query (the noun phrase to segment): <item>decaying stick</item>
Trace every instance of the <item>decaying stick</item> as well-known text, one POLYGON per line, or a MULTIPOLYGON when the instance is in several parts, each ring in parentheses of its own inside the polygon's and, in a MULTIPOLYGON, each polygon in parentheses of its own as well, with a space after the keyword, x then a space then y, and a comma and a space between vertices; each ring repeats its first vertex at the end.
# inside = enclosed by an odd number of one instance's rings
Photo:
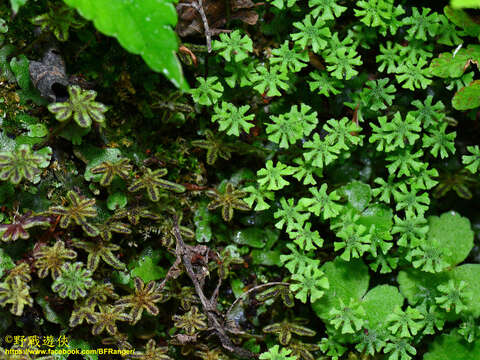
POLYGON ((185 244, 180 233, 178 222, 174 214, 174 226, 173 230, 176 241, 176 247, 175 252, 176 256, 176 260, 161 285, 163 287, 168 279, 177 277, 178 266, 182 263, 187 274, 193 283, 196 293, 200 300, 203 310, 207 317, 210 329, 212 328, 222 344, 223 348, 241 358, 248 359, 256 359, 257 355, 241 347, 234 345, 227 333, 224 323, 223 317, 217 309, 217 301, 221 280, 218 282, 217 286, 210 299, 208 299, 203 290, 201 283, 204 275, 196 273, 192 264, 192 259, 197 253, 195 247, 185 244))
POLYGON ((212 52, 211 39, 212 34, 210 29, 203 5, 203 0, 194 0, 190 3, 181 3, 177 5, 177 8, 186 7, 191 7, 195 9, 200 15, 201 16, 204 28, 204 34, 205 32, 208 53, 212 52))

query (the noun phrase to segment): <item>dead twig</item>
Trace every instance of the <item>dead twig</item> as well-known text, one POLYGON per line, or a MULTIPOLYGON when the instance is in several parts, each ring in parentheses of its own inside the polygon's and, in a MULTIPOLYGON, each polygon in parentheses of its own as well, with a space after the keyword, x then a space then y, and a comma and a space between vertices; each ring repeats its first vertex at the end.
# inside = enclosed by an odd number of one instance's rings
POLYGON ((201 16, 204 28, 204 32, 206 37, 206 41, 208 53, 212 52, 211 41, 211 36, 212 36, 206 15, 203 5, 203 0, 195 0, 190 3, 181 3, 177 5, 177 9, 184 7, 191 7, 195 9, 200 15, 201 16))
POLYGON ((210 299, 204 293, 202 284, 205 277, 204 273, 197 274, 192 263, 192 259, 198 258, 199 252, 199 248, 185 244, 180 233, 177 217, 173 216, 174 227, 173 229, 176 240, 176 246, 175 253, 177 258, 161 285, 163 288, 168 278, 174 278, 178 277, 177 272, 178 266, 182 263, 187 274, 193 283, 196 293, 199 298, 208 320, 209 326, 215 333, 219 339, 224 349, 236 355, 241 358, 250 359, 254 359, 258 357, 251 352, 238 346, 234 345, 227 333, 224 323, 224 318, 217 309, 217 303, 218 295, 221 284, 220 279, 210 299))

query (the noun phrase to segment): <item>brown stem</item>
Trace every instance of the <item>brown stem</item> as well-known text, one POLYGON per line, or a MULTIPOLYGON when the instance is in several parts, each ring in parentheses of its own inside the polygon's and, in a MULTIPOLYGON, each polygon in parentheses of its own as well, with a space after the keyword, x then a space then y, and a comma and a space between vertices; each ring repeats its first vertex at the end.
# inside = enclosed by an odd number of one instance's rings
POLYGON ((241 358, 250 359, 254 359, 258 357, 251 352, 235 345, 227 334, 222 318, 217 309, 217 296, 221 281, 217 285, 217 287, 210 300, 206 296, 191 262, 192 256, 196 254, 196 253, 193 247, 185 244, 181 236, 176 215, 173 216, 174 226, 174 235, 176 239, 176 250, 177 260, 174 265, 181 259, 187 274, 193 283, 197 294, 200 300, 202 307, 208 318, 209 327, 212 328, 218 337, 224 349, 225 349, 241 358))
POLYGON ((181 3, 177 5, 177 8, 186 7, 193 7, 200 15, 201 16, 204 28, 204 32, 206 37, 206 41, 208 52, 209 54, 212 50, 211 45, 211 33, 206 15, 203 6, 203 0, 194 0, 193 2, 189 3, 181 3))

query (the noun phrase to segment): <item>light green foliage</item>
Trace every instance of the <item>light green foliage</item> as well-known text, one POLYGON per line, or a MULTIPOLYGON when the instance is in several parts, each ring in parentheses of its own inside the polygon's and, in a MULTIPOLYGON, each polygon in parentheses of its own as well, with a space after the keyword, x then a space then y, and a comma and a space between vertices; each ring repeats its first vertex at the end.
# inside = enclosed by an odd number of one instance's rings
POLYGON ((302 273, 306 267, 311 266, 318 266, 320 261, 312 259, 309 255, 311 255, 311 252, 305 252, 304 250, 298 251, 294 244, 291 243, 286 245, 291 253, 287 255, 281 255, 280 259, 282 264, 286 265, 285 266, 292 274, 297 273, 302 273))
POLYGON ((106 106, 99 102, 94 101, 97 94, 94 90, 83 90, 78 86, 74 85, 68 87, 69 99, 67 102, 50 104, 48 107, 49 111, 53 113, 58 121, 63 122, 69 119, 73 116, 75 123, 82 128, 86 128, 90 127, 93 121, 100 123, 105 123, 105 118, 104 114, 108 109, 106 106))
POLYGON ((391 17, 391 13, 393 9, 393 2, 389 0, 379 0, 367 1, 361 0, 356 3, 359 9, 354 9, 355 16, 360 17, 362 22, 368 26, 376 27, 379 26, 384 26, 386 25, 385 21, 389 20, 391 17))
POLYGON ((336 308, 341 310, 341 300, 345 306, 352 301, 357 304, 368 290, 369 279, 368 268, 361 260, 355 259, 347 262, 337 257, 333 262, 325 262, 320 269, 324 272, 329 281, 329 289, 325 291, 325 295, 318 301, 311 305, 319 317, 325 320, 330 320, 331 316, 329 315, 330 309, 336 308))
POLYGON ((431 73, 436 76, 444 78, 458 78, 469 68, 472 63, 476 63, 480 55, 480 47, 477 45, 470 45, 464 49, 460 49, 455 53, 441 53, 438 58, 433 59, 430 65, 431 73))
POLYGON ((358 258, 362 256, 365 252, 369 250, 371 242, 371 236, 367 232, 365 227, 361 225, 357 227, 351 226, 346 226, 341 229, 337 234, 337 235, 341 240, 335 242, 334 247, 335 251, 342 250, 344 251, 340 256, 341 259, 348 261, 352 258, 358 258))
POLYGON ((278 116, 274 116, 274 115, 270 117, 272 123, 267 124, 266 130, 269 140, 273 142, 278 144, 282 148, 287 148, 291 145, 295 144, 302 136, 302 125, 298 118, 289 116, 288 112, 287 114, 281 114, 278 116))
POLYGON ((372 135, 369 140, 372 143, 378 141, 377 150, 389 152, 402 148, 409 144, 414 145, 415 141, 421 137, 418 133, 421 129, 419 122, 411 113, 407 114, 406 118, 402 119, 401 114, 397 111, 391 121, 387 122, 387 117, 383 116, 378 118, 380 126, 376 126, 375 124, 371 124, 373 131, 372 135))
POLYGON ((284 187, 290 183, 282 177, 293 174, 293 171, 290 167, 278 161, 274 167, 272 160, 267 160, 265 168, 258 170, 257 174, 258 178, 258 183, 262 186, 266 186, 266 190, 278 190, 284 187))
POLYGON ((319 235, 318 231, 312 231, 311 228, 312 224, 308 222, 300 226, 294 225, 297 227, 288 232, 289 237, 302 249, 308 251, 313 250, 317 247, 321 248, 323 244, 324 240, 319 235))
MULTIPOLYGON (((38 90, 34 88, 30 77, 29 68, 29 61, 26 56, 22 54, 17 58, 15 57, 11 59, 9 64, 9 68, 15 77, 17 82, 21 89, 17 92, 20 96, 21 103, 26 103, 30 100, 39 105, 45 105, 45 100, 39 96, 38 90)), ((8 44, 5 48, 7 49, 8 44)))
POLYGON ((428 220, 429 230, 427 236, 428 242, 437 244, 439 248, 443 249, 445 254, 444 259, 449 265, 453 266, 458 264, 465 260, 473 247, 474 234, 471 228, 470 221, 466 218, 455 212, 448 212, 450 213, 445 213, 438 217, 434 216, 429 217, 428 220))
POLYGON ((426 87, 432 83, 430 76, 429 70, 424 66, 428 63, 423 58, 419 58, 417 61, 409 60, 399 65, 396 70, 396 78, 399 83, 403 83, 402 87, 413 91, 416 89, 426 89, 426 87))
POLYGON ((304 152, 303 155, 306 161, 311 161, 312 165, 316 167, 321 169, 325 166, 333 162, 338 156, 340 150, 336 144, 332 144, 328 141, 320 139, 318 132, 313 135, 313 140, 308 141, 303 144, 303 149, 311 149, 304 152))
POLYGON ((396 207, 396 211, 403 210, 406 212, 415 213, 418 215, 423 215, 428 209, 430 202, 429 198, 428 193, 424 192, 420 194, 416 194, 419 190, 412 185, 408 190, 406 184, 400 184, 398 194, 395 198, 397 202, 396 207))
POLYGON ((222 102, 221 107, 217 105, 215 107, 215 113, 212 117, 212 122, 217 122, 220 124, 219 129, 221 131, 226 131, 227 135, 232 135, 239 136, 241 131, 248 133, 250 128, 255 125, 249 121, 253 120, 254 114, 246 115, 244 114, 250 109, 250 105, 246 105, 238 107, 230 103, 226 102, 222 102))
POLYGON ((277 345, 272 346, 267 352, 262 353, 259 358, 262 360, 294 360, 297 358, 294 356, 290 356, 291 350, 285 349, 281 349, 279 352, 279 346, 277 345))
POLYGON ((297 273, 292 275, 292 280, 293 280, 299 283, 294 283, 290 285, 290 289, 295 293, 295 297, 304 303, 308 302, 307 301, 307 297, 309 296, 311 302, 314 302, 319 299, 324 295, 323 289, 329 289, 329 284, 328 279, 322 271, 317 268, 311 266, 307 266, 301 273, 297 273))
POLYGON ((290 7, 294 6, 297 1, 298 0, 268 0, 271 4, 280 9, 284 9, 286 7, 290 7))
POLYGON ((252 41, 247 34, 242 37, 240 31, 236 30, 229 34, 225 34, 223 33, 219 35, 220 40, 213 42, 212 47, 215 50, 219 51, 219 54, 229 63, 233 58, 236 62, 240 62, 244 60, 248 57, 248 53, 252 51, 252 41))
MULTIPOLYGON (((400 293, 396 287, 389 285, 379 285, 368 291, 368 292, 363 299, 362 306, 365 310, 366 318, 370 331, 374 331, 374 329, 378 329, 380 332, 383 327, 384 329, 388 316, 398 307, 402 307, 404 301, 404 297, 400 293)), ((380 351, 377 348, 376 352, 380 351)))
POLYGON ((412 355, 416 355, 417 353, 416 349, 410 343, 410 339, 400 338, 394 338, 391 343, 387 343, 384 349, 384 353, 388 354, 387 360, 408 360, 412 359, 412 355))
POLYGON ((335 329, 340 329, 342 334, 352 334, 361 329, 364 322, 365 312, 362 306, 358 303, 356 303, 354 299, 350 299, 348 305, 344 304, 343 300, 340 298, 338 307, 334 307, 330 310, 329 314, 330 318, 330 324, 334 326, 335 329))
POLYGON ((401 56, 399 54, 399 48, 393 45, 391 41, 387 41, 385 46, 382 44, 379 45, 380 51, 381 54, 376 56, 376 62, 380 64, 378 70, 382 72, 386 71, 388 73, 395 73, 399 64, 401 60, 401 56))
POLYGON ((436 337, 432 344, 430 345, 429 350, 424 356, 424 360, 480 360, 480 344, 477 342, 471 345, 466 342, 462 341, 461 336, 454 332, 449 333, 451 334, 445 334, 436 337))
POLYGON ((288 77, 287 73, 283 71, 280 65, 274 65, 268 68, 264 66, 259 66, 250 76, 250 80, 254 86, 252 87, 260 93, 270 97, 277 96, 282 96, 278 88, 285 90, 289 88, 287 81, 288 77))
POLYGON ((415 308, 409 307, 404 311, 398 306, 386 319, 389 324, 388 328, 392 334, 404 338, 408 338, 412 337, 418 333, 424 326, 422 321, 425 317, 415 308))
POLYGON ((346 11, 347 7, 337 4, 337 0, 309 0, 308 4, 312 9, 311 13, 313 17, 317 18, 317 17, 323 20, 332 20, 336 17, 340 17, 342 13, 346 11))
POLYGON ((476 0, 452 0, 451 3, 452 8, 456 9, 457 8, 478 8, 480 5, 476 0))
POLYGON ((466 282, 460 281, 457 285, 453 280, 449 280, 448 284, 444 285, 444 284, 438 286, 437 289, 441 295, 435 298, 436 303, 442 308, 449 312, 454 309, 457 314, 467 309, 467 307, 465 304, 465 299, 471 295, 468 292, 467 286, 466 282))
POLYGON ((358 70, 355 70, 353 66, 357 66, 362 65, 362 61, 356 50, 353 48, 348 48, 343 47, 338 49, 325 58, 326 62, 330 65, 327 65, 327 70, 331 72, 331 75, 338 79, 348 80, 358 74, 358 70))
POLYGON ((343 83, 331 76, 326 72, 319 72, 313 71, 309 74, 313 80, 312 81, 308 81, 311 91, 318 90, 318 94, 324 95, 328 97, 331 95, 329 94, 336 95, 341 92, 336 87, 343 88, 343 83))
POLYGON ((292 198, 288 199, 282 198, 280 200, 280 208, 274 213, 274 217, 279 220, 275 225, 278 229, 282 229, 286 224, 286 231, 289 232, 297 228, 302 227, 304 222, 310 217, 310 213, 301 213, 304 209, 301 204, 294 204, 294 199, 292 198))
POLYGON ((397 177, 401 177, 402 175, 411 176, 412 173, 417 172, 422 168, 423 164, 422 162, 418 160, 423 154, 422 150, 412 153, 411 148, 406 148, 390 155, 385 159, 391 163, 386 166, 390 174, 396 174, 397 177))
POLYGON ((248 206, 252 207, 254 202, 257 202, 253 209, 256 211, 260 211, 269 209, 270 205, 265 200, 273 200, 274 196, 273 192, 269 191, 262 187, 256 187, 251 185, 243 189, 249 195, 243 199, 248 206))
POLYGON ((430 14, 431 10, 427 8, 422 8, 420 12, 417 7, 412 7, 412 15, 408 17, 403 20, 404 24, 410 25, 407 31, 410 38, 414 38, 423 40, 427 40, 427 34, 432 37, 437 34, 439 20, 440 16, 436 13, 431 13, 430 14))
POLYGON ((466 169, 467 169, 472 173, 476 173, 478 170, 480 166, 480 149, 478 145, 474 146, 469 146, 467 147, 468 151, 473 155, 463 155, 462 158, 462 163, 466 165, 466 169))
POLYGON ((198 76, 197 81, 199 86, 190 90, 194 101, 202 105, 211 105, 216 104, 221 96, 224 89, 222 85, 218 80, 218 77, 214 76, 211 76, 205 79, 198 76))
POLYGON ((423 103, 419 100, 415 100, 411 103, 418 109, 410 113, 416 118, 416 119, 420 121, 425 129, 435 126, 445 117, 444 111, 445 107, 443 103, 439 101, 433 104, 433 96, 428 96, 423 103))
POLYGON ((359 136, 358 133, 362 130, 360 126, 346 117, 339 120, 331 119, 326 122, 323 128, 328 134, 325 138, 326 141, 333 145, 333 144, 339 149, 343 150, 347 150, 354 145, 358 145, 362 143, 363 136, 359 136))
POLYGON ((302 22, 297 22, 293 23, 294 27, 300 31, 292 34, 291 33, 291 37, 294 42, 303 48, 310 46, 315 53, 319 53, 319 51, 324 49, 327 45, 327 40, 331 35, 329 28, 325 26, 325 21, 319 18, 313 20, 311 15, 307 15, 302 22))
POLYGON ((431 129, 428 135, 426 133, 423 137, 423 147, 430 148, 430 152, 433 156, 438 157, 439 153, 442 159, 449 156, 449 152, 455 154, 454 140, 456 136, 456 132, 446 133, 447 123, 444 123, 435 129, 431 129))
POLYGON ((366 87, 363 91, 364 105, 373 111, 383 110, 387 109, 387 107, 392 105, 393 100, 395 97, 396 88, 393 84, 387 85, 390 79, 384 78, 373 81, 373 80, 366 82, 366 87))
POLYGON ((149 67, 156 71, 164 74, 177 87, 186 90, 188 86, 182 74, 182 70, 175 53, 178 47, 176 36, 171 27, 176 25, 177 15, 173 3, 169 0, 156 1, 152 0, 144 1, 137 0, 114 3, 107 0, 65 0, 66 4, 77 9, 82 16, 93 21, 97 29, 107 35, 115 37, 126 50, 135 54, 141 55, 149 67))
POLYGON ((347 350, 347 348, 342 346, 341 344, 335 341, 332 337, 327 337, 329 338, 323 338, 320 343, 320 350, 327 355, 332 357, 332 360, 338 360, 347 350))
POLYGON ((280 47, 272 50, 272 57, 270 60, 270 64, 280 64, 281 70, 285 72, 288 71, 297 72, 308 65, 304 63, 309 61, 308 55, 306 51, 299 50, 297 47, 289 48, 288 41, 285 41, 280 47))

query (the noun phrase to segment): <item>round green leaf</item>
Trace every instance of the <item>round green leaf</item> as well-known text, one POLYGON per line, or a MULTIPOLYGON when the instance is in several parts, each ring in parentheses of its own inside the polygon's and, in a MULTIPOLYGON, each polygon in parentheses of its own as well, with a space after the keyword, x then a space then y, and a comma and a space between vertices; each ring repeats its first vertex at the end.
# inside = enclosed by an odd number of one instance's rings
POLYGON ((396 287, 389 285, 379 285, 369 291, 364 297, 362 305, 366 313, 366 319, 371 327, 375 328, 379 325, 385 324, 387 316, 392 313, 397 306, 401 307, 404 301, 404 297, 400 293, 396 287))
POLYGON ((6 272, 7 271, 13 268, 15 265, 13 261, 9 255, 5 253, 3 249, 0 248, 0 277, 1 279, 6 272))
POLYGON ((367 208, 363 211, 360 218, 356 223, 365 226, 368 230, 373 224, 375 227, 378 231, 389 231, 393 224, 393 213, 392 209, 383 204, 373 204, 367 208))
POLYGON ((245 245, 256 248, 264 248, 265 244, 266 235, 264 230, 257 228, 249 228, 241 230, 234 232, 232 239, 234 243, 241 245, 245 245))
POLYGON ((372 197, 370 185, 357 181, 353 181, 345 186, 339 191, 345 195, 352 206, 359 211, 363 211, 367 206, 371 200, 372 197))
MULTIPOLYGON (((166 274, 166 270, 157 264, 159 263, 161 256, 159 250, 153 250, 150 248, 146 248, 148 249, 144 250, 138 260, 131 262, 128 267, 131 271, 130 274, 132 279, 135 277, 139 277, 146 283, 152 280, 158 280, 164 278, 166 274)), ((133 280, 131 280, 131 284, 133 288, 133 280)))
POLYGON ((196 237, 196 241, 202 243, 206 243, 210 241, 212 237, 211 221, 212 221, 214 216, 208 211, 207 206, 207 202, 203 202, 205 203, 200 204, 196 210, 194 214, 194 220, 196 237))
POLYGON ((454 96, 452 100, 452 105, 455 109, 460 110, 467 110, 476 108, 480 106, 480 80, 476 80, 471 83, 458 91, 454 96))
POLYGON ((329 311, 340 304, 340 299, 345 304, 349 304, 351 298, 361 300, 368 289, 369 281, 368 267, 360 260, 354 260, 347 262, 337 257, 333 262, 327 262, 320 268, 325 274, 329 281, 330 288, 325 291, 325 295, 319 300, 312 304, 312 307, 319 317, 325 319, 329 317, 329 311))
POLYGON ((439 246, 443 251, 443 260, 452 266, 453 266, 463 261, 468 255, 473 247, 473 242, 474 234, 471 228, 470 221, 466 218, 461 216, 457 213, 452 211, 441 215, 440 217, 436 216, 432 216, 428 218, 429 226, 429 231, 427 234, 427 240, 439 246))
POLYGON ((32 124, 27 126, 28 130, 27 136, 32 137, 45 137, 49 133, 48 129, 45 124, 39 123, 35 124, 32 124))
POLYGON ((252 262, 254 265, 277 266, 281 264, 280 257, 281 253, 279 251, 273 250, 269 251, 259 250, 253 250, 251 253, 252 258, 252 262))
POLYGON ((453 332, 447 335, 445 334, 436 337, 430 347, 429 352, 426 353, 423 358, 425 360, 480 360, 480 341, 469 345, 457 332, 453 332))
POLYGON ((434 274, 412 269, 407 269, 409 270, 400 271, 397 280, 399 284, 400 291, 407 299, 410 305, 414 305, 420 302, 425 294, 430 294, 434 296, 437 292, 436 287, 444 282, 448 282, 449 276, 445 273, 440 273, 434 274))
POLYGON ((107 199, 107 208, 112 211, 123 208, 127 205, 128 199, 127 201, 127 196, 123 193, 115 192, 117 193, 111 194, 109 195, 107 199))
POLYGON ((120 150, 116 148, 110 148, 102 149, 90 146, 80 149, 79 153, 87 163, 85 170, 84 176, 85 180, 98 182, 103 175, 101 174, 93 174, 91 171, 92 168, 106 161, 114 162, 119 160, 123 156, 120 150))
POLYGON ((465 303, 467 305, 468 311, 472 313, 474 317, 480 316, 480 264, 467 264, 456 267, 451 273, 451 277, 458 283, 463 280, 467 285, 466 289, 469 293, 469 296, 466 298, 465 303))

